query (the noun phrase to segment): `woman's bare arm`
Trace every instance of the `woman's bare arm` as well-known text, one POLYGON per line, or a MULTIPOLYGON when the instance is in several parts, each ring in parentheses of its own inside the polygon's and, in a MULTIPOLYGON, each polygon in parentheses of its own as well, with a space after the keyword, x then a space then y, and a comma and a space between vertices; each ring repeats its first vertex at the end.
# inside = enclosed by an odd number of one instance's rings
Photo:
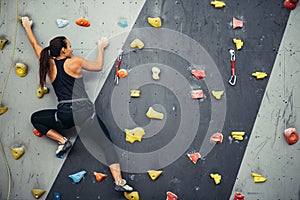
POLYGON ((32 20, 31 20, 27 17, 22 17, 21 20, 22 20, 22 24, 25 30, 30 43, 34 50, 38 59, 40 59, 40 55, 43 48, 39 45, 35 36, 32 30, 32 22, 33 24, 32 20))

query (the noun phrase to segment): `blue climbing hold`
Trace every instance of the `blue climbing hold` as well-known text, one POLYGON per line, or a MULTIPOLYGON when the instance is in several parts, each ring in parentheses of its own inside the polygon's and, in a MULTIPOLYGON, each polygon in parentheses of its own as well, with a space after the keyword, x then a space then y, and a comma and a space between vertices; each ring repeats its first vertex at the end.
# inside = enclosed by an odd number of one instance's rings
POLYGON ((54 194, 54 200, 61 200, 61 194, 57 192, 55 193, 54 194))
POLYGON ((56 21, 58 28, 62 28, 66 27, 69 23, 69 21, 64 19, 57 19, 56 21))
POLYGON ((120 21, 119 19, 118 25, 122 28, 124 28, 128 26, 127 20, 123 19, 121 19, 120 21))
POLYGON ((70 177, 72 179, 74 183, 79 183, 84 176, 87 172, 84 170, 81 171, 71 175, 69 175, 69 179, 70 177))

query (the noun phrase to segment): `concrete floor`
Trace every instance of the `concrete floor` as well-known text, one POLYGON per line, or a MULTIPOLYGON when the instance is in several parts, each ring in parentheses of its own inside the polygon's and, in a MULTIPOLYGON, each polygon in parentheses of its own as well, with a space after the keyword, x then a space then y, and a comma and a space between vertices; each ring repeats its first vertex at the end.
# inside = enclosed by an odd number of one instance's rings
MULTIPOLYGON (((54 155, 56 144, 44 138, 35 137, 32 133, 32 127, 29 120, 32 112, 42 108, 52 108, 56 106, 56 100, 53 91, 46 95, 41 99, 36 98, 36 91, 38 84, 38 63, 30 47, 23 29, 19 23, 16 24, 16 16, 28 14, 34 21, 34 30, 41 45, 47 46, 49 39, 56 35, 67 35, 72 42, 74 48, 74 54, 93 58, 97 40, 102 36, 108 36, 111 42, 105 54, 105 68, 103 72, 91 75, 87 73, 88 80, 96 79, 87 83, 88 92, 92 100, 95 100, 106 79, 119 50, 123 45, 140 12, 144 5, 145 1, 118 0, 113 2, 108 0, 98 1, 66 1, 62 0, 44 1, 32 1, 18 0, 18 14, 16 14, 16 1, 1 0, 0 39, 6 38, 10 41, 0 53, 0 79, 2 88, 8 76, 8 80, 2 103, 9 108, 8 112, 0 116, 0 135, 8 161, 12 178, 10 199, 33 199, 30 189, 37 188, 49 191, 66 159, 58 159, 54 155), (17 76, 13 69, 16 62, 22 62, 28 65, 28 75, 22 78, 17 76), (8 147, 18 147, 24 145, 26 152, 19 160, 15 160, 11 155, 8 147), (91 22, 91 28, 80 27, 74 24, 75 20, 82 16, 87 17, 91 22), (58 28, 55 22, 58 17, 70 20, 70 24, 64 28, 58 28), (125 18, 130 26, 124 28, 119 27, 117 21, 125 18), (16 46, 14 49, 14 34, 16 34, 16 46), (51 10, 51 14, 44 14, 51 10), (12 66, 10 74, 8 69, 12 66)), ((295 200, 300 199, 300 176, 297 172, 300 168, 299 142, 291 146, 286 143, 283 134, 285 128, 294 127, 300 130, 300 104, 300 78, 299 71, 300 49, 300 5, 295 10, 291 11, 272 71, 261 103, 233 189, 231 199, 236 191, 242 192, 247 199, 268 199, 295 200), (260 173, 268 179, 265 183, 254 184, 250 172, 260 173)), ((0 199, 6 199, 9 188, 5 162, 1 154, 0 165, 0 199)), ((159 10, 150 10, 149 13, 159 15, 159 10)), ((72 142, 77 137, 73 133, 72 142)), ((46 194, 39 199, 46 199, 46 194)), ((162 1, 156 1, 159 5, 162 1)), ((184 196, 178 199, 186 199, 184 196)))

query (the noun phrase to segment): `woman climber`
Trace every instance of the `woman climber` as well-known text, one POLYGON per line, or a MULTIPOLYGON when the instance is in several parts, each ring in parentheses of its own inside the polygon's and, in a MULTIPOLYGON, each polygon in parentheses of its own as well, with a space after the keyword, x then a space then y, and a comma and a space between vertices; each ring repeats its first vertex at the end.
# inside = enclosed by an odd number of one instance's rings
POLYGON ((50 45, 43 49, 38 43, 36 38, 32 30, 33 21, 26 16, 21 18, 23 27, 39 61, 39 72, 40 86, 44 88, 47 75, 53 87, 58 100, 57 109, 48 109, 38 111, 32 114, 31 121, 35 129, 49 138, 58 142, 58 147, 55 155, 60 156, 67 152, 72 146, 71 142, 61 134, 62 130, 77 126, 80 128, 80 135, 84 135, 97 144, 104 152, 107 163, 115 182, 115 190, 121 192, 134 190, 127 184, 125 179, 122 178, 120 166, 117 154, 110 140, 108 131, 102 121, 95 113, 95 109, 93 104, 89 99, 84 87, 82 70, 95 71, 101 71, 104 63, 104 50, 108 44, 107 38, 101 38, 98 42, 98 52, 96 61, 90 61, 78 56, 72 56, 73 51, 69 40, 65 36, 56 37, 50 41, 50 45), (109 142, 106 141, 108 137, 109 142))

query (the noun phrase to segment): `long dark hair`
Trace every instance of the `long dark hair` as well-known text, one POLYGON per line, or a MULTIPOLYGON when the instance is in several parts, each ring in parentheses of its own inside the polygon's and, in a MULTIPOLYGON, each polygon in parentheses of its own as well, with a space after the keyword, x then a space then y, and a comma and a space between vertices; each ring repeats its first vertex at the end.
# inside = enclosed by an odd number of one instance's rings
POLYGON ((50 45, 42 50, 41 53, 39 63, 40 67, 39 68, 39 73, 40 85, 42 88, 45 84, 46 80, 46 76, 50 69, 50 60, 53 56, 54 58, 59 56, 62 48, 64 47, 65 49, 67 46, 66 39, 67 38, 63 36, 59 36, 57 37, 56 37, 50 41, 50 45))

